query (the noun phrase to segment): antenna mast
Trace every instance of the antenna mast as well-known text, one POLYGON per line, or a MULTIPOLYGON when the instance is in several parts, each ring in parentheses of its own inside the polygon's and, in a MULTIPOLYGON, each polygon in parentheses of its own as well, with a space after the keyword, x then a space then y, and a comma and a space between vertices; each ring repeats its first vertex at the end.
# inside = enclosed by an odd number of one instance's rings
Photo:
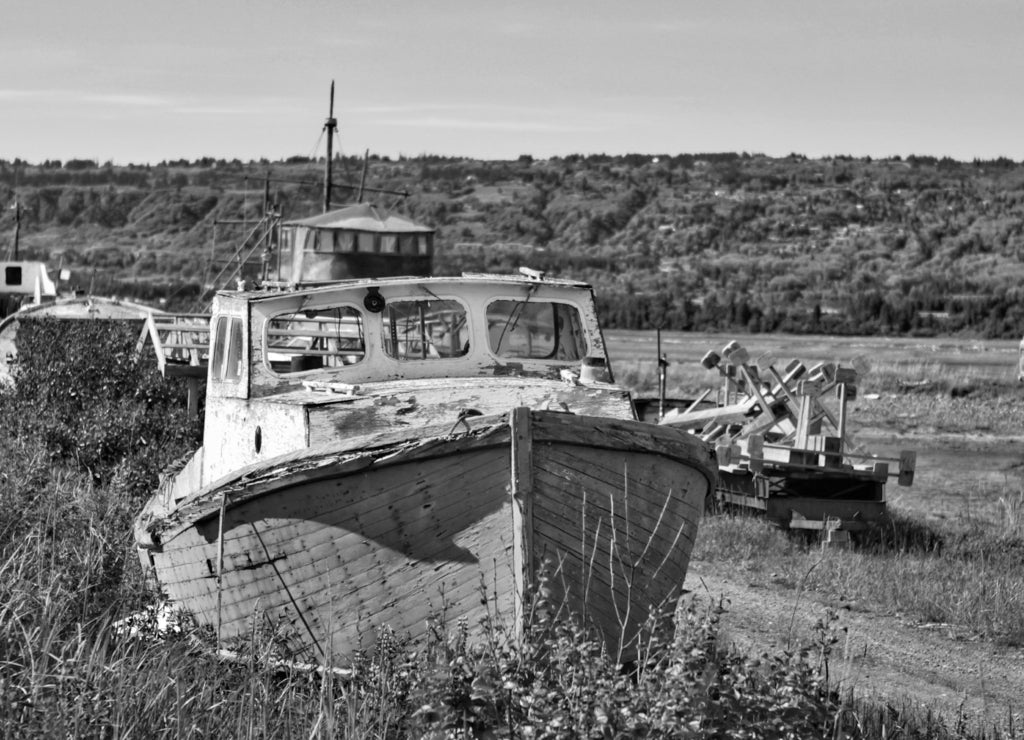
POLYGON ((19 246, 21 223, 21 216, 22 210, 20 204, 16 199, 14 208, 15 212, 15 231, 13 247, 13 258, 16 262, 19 258, 19 246))
POLYGON ((358 191, 357 200, 358 203, 362 203, 366 177, 367 173, 369 150, 367 149, 365 153, 361 177, 358 191))
POLYGON ((323 210, 325 213, 330 210, 331 199, 332 179, 333 139, 333 135, 337 128, 337 120, 333 117, 334 97, 334 81, 332 80, 330 92, 330 100, 329 115, 324 124, 324 128, 327 134, 327 139, 326 160, 324 182, 324 197, 323 210))

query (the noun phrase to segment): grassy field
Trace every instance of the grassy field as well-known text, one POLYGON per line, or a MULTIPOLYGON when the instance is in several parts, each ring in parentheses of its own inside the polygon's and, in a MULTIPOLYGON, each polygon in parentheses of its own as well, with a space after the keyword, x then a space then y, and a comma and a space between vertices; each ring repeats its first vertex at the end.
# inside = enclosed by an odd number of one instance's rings
MULTIPOLYGON (((1016 382, 1018 342, 857 338, 670 334, 661 340, 670 361, 667 395, 689 398, 720 383, 717 372, 706 372, 698 363, 707 350, 718 350, 735 338, 756 358, 772 358, 777 367, 793 359, 837 362, 862 369, 857 398, 849 406, 849 434, 865 451, 894 456, 901 449, 915 450, 919 459, 912 487, 886 486, 891 523, 850 550, 826 552, 749 517, 711 516, 703 521, 694 556, 716 572, 741 573, 744 583, 773 584, 784 591, 799 584, 825 603, 856 603, 866 614, 897 615, 910 624, 938 624, 956 641, 977 641, 1015 651, 1024 646, 1024 452, 1024 389, 1016 382)), ((606 337, 617 378, 643 396, 656 394, 654 333, 614 332, 606 337)), ((996 710, 1011 718, 1024 708, 1019 701, 996 710)))
MULTIPOLYGON (((888 486, 888 504, 899 512, 929 520, 999 522, 1006 506, 1024 492, 1024 388, 1016 382, 1018 343, 1013 341, 887 338, 664 333, 661 348, 669 359, 667 396, 693 398, 703 390, 718 387, 719 375, 700 366, 700 359, 709 349, 719 352, 733 338, 747 348, 753 358, 771 358, 778 367, 792 359, 813 362, 834 362, 866 369, 859 382, 857 399, 849 403, 849 435, 867 451, 882 455, 892 455, 904 448, 918 452, 918 467, 913 487, 888 486)), ((657 395, 656 339, 654 332, 609 332, 605 337, 617 380, 631 387, 638 396, 657 395)))
MULTIPOLYGON (((501 614, 486 626, 486 640, 470 641, 466 626, 435 621, 430 641, 413 646, 383 630, 376 649, 359 659, 348 676, 295 670, 276 663, 271 638, 257 624, 233 661, 218 658, 209 635, 183 622, 179 631, 158 638, 151 618, 131 633, 114 627, 118 620, 156 603, 133 552, 130 523, 154 483, 156 471, 194 444, 181 414, 182 394, 126 361, 136 333, 130 329, 87 363, 67 361, 102 341, 98 336, 59 341, 39 335, 39 359, 25 361, 26 383, 0 395, 0 735, 5 737, 462 738, 694 737, 1017 738, 1019 730, 948 718, 911 704, 866 701, 838 690, 829 677, 839 636, 829 619, 790 649, 749 655, 718 639, 721 608, 684 608, 675 613, 676 634, 652 633, 646 659, 626 671, 613 664, 586 631, 539 608, 523 640, 513 639, 501 614)), ((1021 550, 1023 507, 1011 488, 978 492, 968 475, 961 486, 938 477, 929 484, 933 499, 944 484, 952 500, 966 491, 992 504, 991 517, 973 516, 933 523, 913 505, 883 539, 814 567, 821 554, 755 521, 714 517, 703 523, 696 556, 749 568, 751 562, 824 594, 836 589, 878 600, 878 609, 898 609, 961 624, 983 640, 1024 641, 1021 550), (1009 502, 996 511, 1000 494, 1009 502)), ((881 429, 912 407, 906 429, 928 437, 970 426, 981 439, 996 433, 984 428, 992 404, 1021 403, 1006 383, 953 400, 940 378, 933 392, 904 394, 918 405, 897 403, 870 422, 881 429), (955 424, 947 418, 954 407, 961 415, 955 424)), ((896 393, 879 380, 879 399, 896 393)), ((612 337, 613 354, 630 341, 612 337)), ((644 371, 621 365, 620 377, 644 371)), ((686 347, 697 359, 706 350, 686 347)))
MULTIPOLYGON (((711 333, 662 332, 661 340, 662 352, 671 364, 668 370, 668 387, 670 391, 687 392, 713 384, 716 375, 700 367, 700 359, 708 350, 719 351, 729 342, 735 340, 748 349, 752 358, 772 357, 781 365, 793 358, 808 362, 834 362, 865 365, 869 368, 862 390, 868 393, 883 387, 885 382, 897 377, 907 381, 915 381, 932 374, 940 374, 946 382, 992 382, 1009 385, 1015 383, 1019 342, 1014 340, 963 340, 944 338, 864 337, 764 334, 748 335, 711 333)), ((641 391, 654 392, 657 369, 657 332, 624 331, 614 330, 605 333, 606 349, 617 372, 627 377, 647 380, 641 391)))

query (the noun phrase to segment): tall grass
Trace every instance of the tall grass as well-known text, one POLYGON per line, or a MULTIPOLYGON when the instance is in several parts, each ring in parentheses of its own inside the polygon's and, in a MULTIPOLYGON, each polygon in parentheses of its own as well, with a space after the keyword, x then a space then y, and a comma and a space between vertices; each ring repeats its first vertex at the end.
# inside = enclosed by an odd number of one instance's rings
MULTIPOLYGON (((0 737, 332 738, 467 737, 600 737, 624 734, 675 737, 876 737, 897 731, 904 737, 998 737, 995 731, 949 727, 939 717, 908 706, 885 710, 836 693, 826 677, 835 634, 826 620, 812 642, 785 653, 750 656, 719 644, 720 605, 705 611, 690 600, 675 615, 676 632, 654 642, 639 665, 625 673, 602 649, 600 640, 572 622, 554 619, 557 609, 536 608, 524 641, 513 639, 498 614, 487 623, 484 639, 469 640, 469 625, 435 621, 428 641, 411 645, 384 629, 374 650, 357 658, 351 678, 292 669, 277 662, 272 639, 256 630, 233 661, 219 660, 209 635, 189 629, 155 639, 155 628, 133 637, 113 627, 117 619, 151 599, 131 551, 128 527, 132 499, 121 494, 122 482, 97 487, 89 473, 57 468, 33 444, 17 443, 25 458, 0 457, 0 511, 5 513, 0 564, 0 737)), ((748 558, 767 551, 786 556, 800 555, 800 547, 746 519, 724 551, 729 557, 748 558)))
POLYGON ((794 584, 798 582, 827 596, 858 602, 880 613, 898 613, 922 622, 944 624, 949 632, 1014 646, 1024 646, 1024 544, 1019 527, 1018 497, 1006 499, 1011 512, 1002 526, 993 526, 980 522, 959 526, 931 526, 894 511, 886 524, 848 550, 828 549, 823 553, 816 543, 795 538, 754 517, 722 515, 705 519, 698 536, 693 557, 736 563, 757 573, 773 573, 776 580, 794 584))
MULTIPOLYGON (((672 365, 666 377, 666 398, 693 398, 707 388, 717 388, 720 379, 716 372, 707 370, 697 362, 672 365)), ((658 365, 656 358, 619 361, 615 363, 615 381, 631 389, 636 397, 656 397, 659 392, 658 365)))
MULTIPOLYGON (((910 707, 878 707, 837 693, 829 679, 829 662, 837 637, 827 618, 809 643, 790 651, 748 657, 718 639, 719 604, 706 609, 689 600, 674 615, 675 632, 651 631, 643 659, 626 671, 605 653, 600 640, 574 622, 555 618, 559 610, 538 605, 522 639, 509 633, 501 614, 487 619, 481 639, 470 639, 471 625, 434 620, 428 639, 415 645, 383 629, 373 650, 357 657, 349 675, 296 669, 277 660, 273 637, 255 628, 234 659, 218 657, 212 637, 183 623, 181 631, 158 635, 154 616, 129 631, 117 626, 123 618, 158 602, 147 586, 131 544, 131 521, 163 458, 177 458, 185 439, 176 435, 160 437, 159 424, 175 424, 174 409, 158 407, 171 395, 145 384, 138 414, 124 416, 109 394, 98 393, 69 421, 55 392, 43 404, 30 389, 0 393, 0 736, 7 738, 187 738, 696 737, 973 738, 1013 736, 986 729, 959 727, 910 707)), ((799 559, 804 553, 772 533, 750 529, 727 534, 727 520, 713 520, 704 547, 719 539, 722 557, 752 559, 755 549, 777 551, 772 557, 799 559)), ((102 371, 96 379, 80 378, 78 382, 110 383, 102 371)))
MULTIPOLYGON (((812 641, 790 652, 749 656, 721 645, 717 636, 721 605, 706 609, 685 601, 676 615, 676 631, 657 640, 640 664, 625 672, 603 651, 600 640, 573 622, 548 618, 558 610, 538 607, 523 640, 513 639, 497 617, 488 623, 483 640, 470 640, 469 625, 435 621, 426 642, 413 645, 383 629, 373 650, 357 657, 350 677, 340 678, 331 672, 299 671, 276 661, 271 642, 257 631, 233 661, 218 659, 208 636, 189 630, 156 639, 152 634, 130 637, 113 628, 113 621, 139 583, 130 577, 114 593, 114 602, 83 620, 63 603, 66 592, 24 575, 41 563, 38 551, 29 546, 8 550, 0 571, 5 606, 0 611, 0 735, 7 737, 197 738, 608 737, 877 737, 960 738, 1005 737, 995 730, 969 730, 946 724, 939 716, 908 706, 879 708, 836 692, 828 680, 828 666, 837 635, 826 618, 812 641)), ((98 584, 100 561, 88 556, 90 546, 65 553, 98 584)), ((62 568, 54 561, 44 560, 53 575, 62 568)))

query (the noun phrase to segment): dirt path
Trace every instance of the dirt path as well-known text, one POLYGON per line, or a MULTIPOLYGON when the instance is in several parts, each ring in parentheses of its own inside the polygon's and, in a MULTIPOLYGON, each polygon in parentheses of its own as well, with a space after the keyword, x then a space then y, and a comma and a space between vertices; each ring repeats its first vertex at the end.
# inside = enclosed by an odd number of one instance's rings
POLYGON ((784 648, 791 633, 794 647, 813 640, 815 623, 824 616, 829 605, 838 608, 839 643, 830 665, 831 676, 860 697, 874 697, 898 708, 907 703, 941 713, 952 725, 961 706, 971 720, 989 728, 994 725, 1006 727, 1012 711, 1016 728, 1024 727, 1024 650, 998 647, 986 642, 957 640, 942 625, 915 625, 896 617, 865 612, 853 604, 827 603, 818 596, 777 584, 748 580, 742 571, 729 570, 725 564, 695 560, 691 563, 685 587, 703 603, 723 597, 727 611, 721 620, 723 639, 746 652, 784 648))

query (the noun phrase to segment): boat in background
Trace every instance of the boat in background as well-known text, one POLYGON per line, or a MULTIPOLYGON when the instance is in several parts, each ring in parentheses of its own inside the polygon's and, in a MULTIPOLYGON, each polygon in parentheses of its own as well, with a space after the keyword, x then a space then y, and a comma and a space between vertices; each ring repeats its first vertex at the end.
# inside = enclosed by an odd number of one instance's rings
POLYGON ((56 285, 49 275, 45 263, 37 261, 0 261, 0 320, 20 309, 23 304, 32 305, 39 305, 55 300, 58 294, 56 285))
POLYGON ((372 204, 360 202, 303 219, 283 221, 280 227, 279 247, 276 254, 277 280, 286 283, 312 283, 354 278, 367 278, 393 275, 430 276, 432 269, 433 243, 435 230, 372 204))
POLYGON ((144 305, 119 299, 70 292, 61 294, 57 285, 50 277, 45 263, 40 261, 2 261, 0 265, 0 385, 12 383, 12 371, 17 359, 16 336, 21 321, 46 318, 76 320, 144 320, 154 313, 163 313, 144 305))
POLYGON ((141 558, 167 596, 225 641, 251 634, 253 620, 272 627, 290 657, 338 665, 373 645, 377 629, 385 625, 415 638, 425 634, 430 616, 467 621, 472 629, 497 615, 522 630, 532 590, 544 581, 548 603, 596 629, 613 657, 632 660, 647 618, 679 597, 706 495, 715 487, 716 465, 712 448, 685 431, 637 421, 628 391, 613 382, 590 286, 531 273, 517 276, 409 277, 342 281, 315 287, 217 293, 210 322, 204 444, 180 470, 168 476, 137 518, 135 534, 141 558))

